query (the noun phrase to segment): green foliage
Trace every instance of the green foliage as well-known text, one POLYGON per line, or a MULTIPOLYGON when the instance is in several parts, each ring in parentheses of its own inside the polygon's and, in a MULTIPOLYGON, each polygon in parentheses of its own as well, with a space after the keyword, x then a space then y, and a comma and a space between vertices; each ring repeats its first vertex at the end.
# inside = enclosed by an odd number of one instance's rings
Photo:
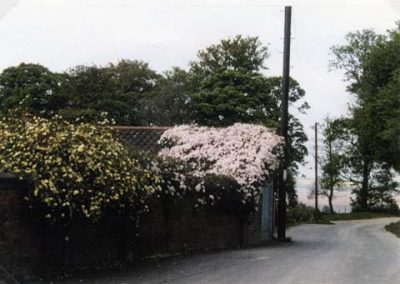
POLYGON ((239 35, 232 39, 226 39, 215 45, 210 46, 204 50, 199 51, 197 61, 192 62, 190 71, 193 75, 194 85, 194 92, 193 96, 194 106, 194 120, 201 125, 224 126, 230 125, 236 122, 251 122, 264 120, 270 106, 264 107, 265 103, 274 98, 269 95, 271 88, 268 81, 259 71, 264 68, 263 64, 268 55, 267 51, 267 47, 263 46, 257 37, 250 37, 244 38, 239 35), (262 100, 266 98, 266 102, 262 100))
POLYGON ((120 60, 116 65, 110 64, 107 70, 111 78, 114 87, 118 93, 125 94, 129 94, 129 93, 137 95, 140 94, 144 94, 149 92, 154 91, 157 85, 157 81, 161 77, 154 70, 150 69, 149 64, 142 61, 134 60, 120 60))
POLYGON ((230 70, 248 73, 257 72, 265 68, 263 64, 268 55, 268 50, 266 46, 263 46, 257 37, 242 37, 240 34, 235 37, 221 40, 218 44, 209 46, 204 50, 199 51, 198 54, 199 62, 191 62, 191 68, 195 74, 202 73, 205 75, 216 73, 223 71, 230 70))
POLYGON ((366 211, 368 212, 362 211, 357 211, 359 212, 343 213, 335 214, 327 216, 325 217, 328 219, 332 221, 339 221, 358 220, 369 219, 380 218, 384 218, 398 216, 398 214, 381 212, 376 212, 366 211))
POLYGON ((344 163, 345 157, 343 151, 343 142, 341 139, 344 131, 339 120, 334 121, 328 117, 325 120, 325 124, 323 127, 323 149, 321 157, 322 163, 322 175, 320 183, 321 183, 321 194, 327 197, 329 202, 329 208, 330 214, 334 214, 333 201, 335 191, 339 191, 344 190, 343 185, 343 179, 342 175, 344 167, 344 163))
POLYGON ((294 206, 290 207, 289 208, 287 215, 287 222, 291 224, 303 223, 312 221, 314 217, 314 209, 302 203, 299 203, 294 206))
POLYGON ((394 234, 398 237, 400 238, 400 220, 399 222, 395 222, 385 226, 385 229, 390 232, 394 234))
POLYGON ((70 70, 65 76, 62 92, 68 101, 68 106, 58 112, 64 118, 74 122, 77 118, 81 121, 97 121, 101 120, 101 114, 106 112, 109 118, 115 120, 116 124, 129 125, 143 124, 139 117, 139 112, 143 111, 140 104, 140 101, 150 95, 156 89, 157 81, 160 76, 154 71, 150 69, 146 63, 139 61, 134 61, 122 60, 115 65, 111 64, 107 67, 89 66, 78 66, 70 70))
POLYGON ((5 69, 0 75, 0 114, 5 115, 13 111, 23 112, 27 112, 45 117, 48 117, 56 113, 57 110, 65 105, 65 99, 59 95, 59 90, 61 82, 61 76, 53 73, 43 66, 36 64, 23 64, 5 69))
POLYGON ((348 90, 353 93, 359 93, 364 75, 364 65, 371 49, 381 38, 372 30, 364 30, 346 34, 345 40, 347 41, 347 45, 337 46, 333 46, 331 49, 334 55, 335 59, 331 61, 331 66, 335 68, 344 70, 345 74, 345 79, 349 81, 348 90))
POLYGON ((72 122, 76 120, 81 121, 88 122, 101 120, 101 113, 107 111, 100 108, 104 100, 113 93, 112 88, 112 84, 106 69, 95 66, 77 66, 64 74, 64 79, 61 92, 68 102, 67 106, 59 111, 59 113, 63 118, 72 122))
MULTIPOLYGON (((369 184, 368 196, 367 205, 369 210, 377 212, 393 212, 391 213, 399 212, 399 206, 394 198, 394 194, 399 191, 397 189, 399 185, 398 182, 394 181, 391 172, 386 169, 379 168, 372 171, 371 175, 371 180, 369 184)), ((354 199, 352 199, 352 207, 353 211, 362 211, 363 209, 360 205, 362 204, 360 199, 361 195, 360 192, 360 188, 356 188, 352 190, 356 195, 354 199)))
POLYGON ((230 125, 236 122, 250 122, 266 120, 265 118, 267 110, 264 106, 263 99, 269 96, 269 87, 268 83, 263 76, 256 74, 247 74, 237 71, 228 70, 221 73, 214 74, 204 79, 200 87, 193 97, 194 101, 195 121, 202 125, 225 126, 230 125))
POLYGON ((140 107, 138 110, 138 120, 141 124, 150 125, 167 125, 167 126, 191 123, 192 121, 192 106, 193 102, 192 97, 192 81, 191 74, 179 68, 174 68, 169 71, 165 72, 163 76, 157 81, 157 89, 149 95, 143 97, 140 101, 140 107))
POLYGON ((145 201, 146 197, 157 189, 157 177, 151 172, 140 167, 138 161, 129 158, 125 149, 120 143, 113 138, 112 132, 109 128, 99 125, 86 124, 86 123, 74 125, 64 121, 59 116, 49 119, 27 116, 16 118, 7 118, 0 121, 0 172, 6 172, 14 174, 30 183, 31 187, 25 198, 31 206, 44 207, 46 217, 52 222, 67 223, 75 217, 80 216, 96 222, 105 212, 110 210, 123 214, 131 214, 135 216, 146 209, 145 201))
POLYGON ((347 45, 332 47, 336 58, 333 62, 333 66, 345 70, 345 78, 349 81, 348 90, 354 94, 356 99, 354 105, 350 108, 351 116, 347 121, 346 126, 348 130, 347 141, 348 150, 346 155, 347 173, 352 175, 351 180, 358 185, 355 189, 356 197, 353 201, 354 209, 366 210, 380 203, 375 198, 379 198, 389 205, 392 201, 388 197, 395 191, 391 179, 393 175, 392 170, 399 172, 400 168, 400 121, 400 101, 399 90, 400 56, 398 52, 400 45, 400 31, 399 26, 384 35, 379 35, 370 30, 366 30, 350 34, 346 37, 347 45), (380 178, 383 172, 384 179, 380 178))
POLYGON ((352 110, 352 116, 355 122, 354 127, 360 142, 360 150, 367 159, 385 164, 399 171, 400 163, 396 157, 400 156, 400 142, 398 138, 400 134, 400 99, 399 92, 400 56, 398 52, 400 45, 400 28, 389 31, 387 35, 378 35, 368 30, 347 35, 348 44, 332 48, 336 56, 335 66, 345 70, 346 78, 350 81, 349 90, 355 94, 357 100, 352 110))

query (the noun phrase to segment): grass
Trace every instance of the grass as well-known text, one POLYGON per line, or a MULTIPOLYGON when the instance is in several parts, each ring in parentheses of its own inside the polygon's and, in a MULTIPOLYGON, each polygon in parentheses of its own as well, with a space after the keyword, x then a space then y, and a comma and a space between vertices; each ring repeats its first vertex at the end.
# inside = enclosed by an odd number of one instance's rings
POLYGON ((398 237, 400 238, 400 220, 399 222, 395 222, 385 226, 385 229, 390 232, 394 234, 398 237))
POLYGON ((400 216, 398 214, 390 213, 367 212, 353 212, 351 213, 342 213, 330 215, 325 215, 321 218, 325 219, 323 220, 336 221, 356 220, 367 219, 381 218, 392 217, 396 217, 400 216))
MULTIPOLYGON (((338 213, 332 214, 322 213, 319 219, 318 224, 322 224, 333 225, 335 221, 344 221, 355 220, 372 219, 379 218, 396 217, 400 217, 400 213, 394 213, 372 212, 367 211, 365 212, 338 213)), ((314 218, 310 217, 309 219, 303 218, 302 220, 295 222, 288 222, 287 226, 292 227, 304 224, 315 224, 314 218)))
MULTIPOLYGON (((293 222, 288 222, 287 225, 288 229, 290 227, 293 227, 305 224, 316 224, 314 220, 309 220, 305 221, 293 222)), ((331 220, 322 218, 321 220, 320 218, 317 224, 328 225, 334 225, 334 224, 331 220)))
POLYGON ((333 220, 321 218, 318 220, 318 224, 334 225, 335 224, 331 221, 333 220))

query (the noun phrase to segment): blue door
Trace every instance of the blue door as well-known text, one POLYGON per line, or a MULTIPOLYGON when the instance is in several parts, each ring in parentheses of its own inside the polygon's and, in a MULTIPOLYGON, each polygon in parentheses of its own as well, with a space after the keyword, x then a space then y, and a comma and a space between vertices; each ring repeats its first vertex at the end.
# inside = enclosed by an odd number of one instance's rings
POLYGON ((273 188, 272 183, 269 184, 263 187, 262 193, 261 214, 261 240, 271 240, 273 236, 273 188))

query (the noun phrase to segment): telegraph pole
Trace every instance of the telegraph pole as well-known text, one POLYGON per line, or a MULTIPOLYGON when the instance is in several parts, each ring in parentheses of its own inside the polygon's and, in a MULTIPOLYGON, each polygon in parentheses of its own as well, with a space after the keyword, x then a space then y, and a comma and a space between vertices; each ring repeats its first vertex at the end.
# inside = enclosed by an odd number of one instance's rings
POLYGON ((315 222, 318 223, 318 124, 316 121, 315 126, 315 222))
POLYGON ((282 95, 281 112, 281 116, 280 135, 284 137, 285 145, 284 150, 284 154, 282 166, 279 172, 279 187, 278 194, 279 198, 278 209, 278 239, 282 241, 287 241, 286 234, 286 180, 288 161, 288 153, 287 149, 288 145, 288 105, 289 83, 290 57, 290 47, 291 25, 291 6, 285 6, 284 36, 283 66, 282 95))

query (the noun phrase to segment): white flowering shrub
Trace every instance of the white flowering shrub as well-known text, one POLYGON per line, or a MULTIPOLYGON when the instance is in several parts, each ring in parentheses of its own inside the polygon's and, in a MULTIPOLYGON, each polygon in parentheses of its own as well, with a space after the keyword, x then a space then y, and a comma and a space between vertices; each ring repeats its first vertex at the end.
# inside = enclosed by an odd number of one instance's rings
POLYGON ((127 145, 131 157, 139 162, 142 168, 152 173, 157 179, 157 185, 152 195, 160 199, 161 196, 166 197, 179 198, 183 197, 190 187, 187 176, 189 172, 187 165, 183 162, 173 159, 152 154, 127 145))
POLYGON ((15 174, 21 179, 27 180, 31 188, 25 198, 31 206, 38 205, 44 208, 45 216, 52 222, 68 222, 76 215, 96 221, 107 211, 137 214, 147 209, 145 202, 148 195, 156 191, 159 180, 152 172, 141 167, 137 160, 130 158, 124 146, 114 139, 112 131, 108 127, 83 123, 74 125, 64 121, 59 117, 48 119, 27 116, 16 118, 3 118, 0 122, 0 171, 15 174))
POLYGON ((191 125, 184 125, 175 127, 168 130, 162 135, 159 142, 163 147, 159 154, 162 156, 174 158, 187 162, 190 167, 194 176, 203 177, 207 175, 221 175, 229 177, 235 180, 238 185, 237 189, 240 194, 242 204, 251 203, 258 204, 260 197, 260 186, 264 184, 268 179, 271 172, 279 167, 279 152, 283 143, 283 139, 272 130, 260 125, 237 123, 231 126, 223 128, 206 127, 191 125))
MULTIPOLYGON (((150 171, 159 178, 159 185, 154 193, 153 197, 162 198, 167 202, 174 203, 189 195, 195 198, 194 199, 193 208, 199 209, 207 205, 213 206, 220 200, 223 192, 230 189, 230 186, 225 182, 226 178, 224 176, 208 175, 200 177, 192 174, 193 170, 185 162, 175 159, 169 157, 149 155, 149 153, 141 152, 135 150, 130 153, 136 159, 138 159, 140 164, 146 169, 150 171), (208 193, 212 191, 212 195, 208 193)), ((237 185, 235 181, 232 182, 237 185)))

